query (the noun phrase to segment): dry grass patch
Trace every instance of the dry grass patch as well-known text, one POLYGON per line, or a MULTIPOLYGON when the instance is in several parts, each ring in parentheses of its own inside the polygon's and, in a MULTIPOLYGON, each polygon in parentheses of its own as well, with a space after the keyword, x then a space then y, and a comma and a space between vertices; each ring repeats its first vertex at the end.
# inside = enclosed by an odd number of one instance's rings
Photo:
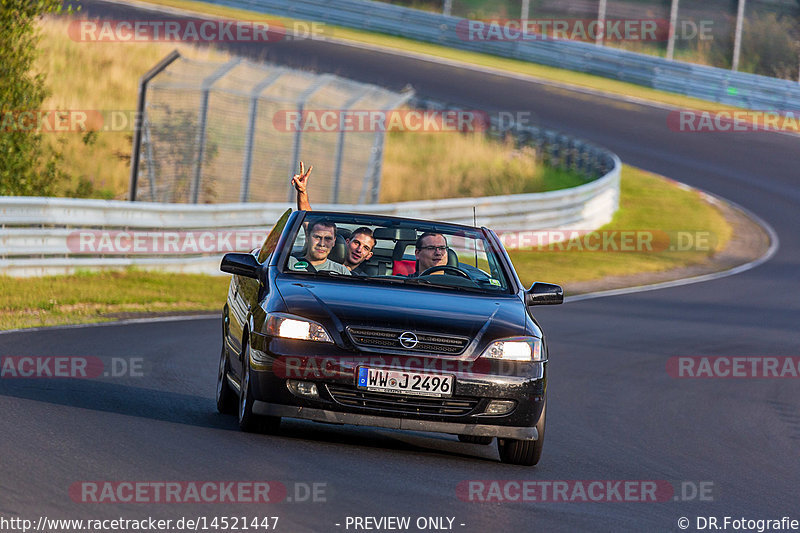
POLYGON ((387 138, 380 195, 380 201, 386 203, 413 200, 492 196, 544 191, 576 186, 586 181, 576 173, 548 167, 538 162, 535 150, 529 147, 515 149, 511 138, 504 142, 488 138, 483 134, 391 132, 387 138))
MULTIPOLYGON (((176 47, 184 57, 223 62, 228 56, 218 51, 181 44, 149 42, 76 42, 69 37, 70 19, 56 17, 45 19, 39 23, 40 38, 37 70, 46 74, 51 95, 43 103, 43 109, 89 111, 122 111, 131 118, 135 112, 139 78, 176 47)), ((126 130, 118 132, 110 131, 50 133, 44 135, 50 149, 61 151, 63 158, 62 169, 69 175, 69 181, 63 184, 59 195, 125 199, 128 191, 132 140, 132 124, 128 124, 126 130)))

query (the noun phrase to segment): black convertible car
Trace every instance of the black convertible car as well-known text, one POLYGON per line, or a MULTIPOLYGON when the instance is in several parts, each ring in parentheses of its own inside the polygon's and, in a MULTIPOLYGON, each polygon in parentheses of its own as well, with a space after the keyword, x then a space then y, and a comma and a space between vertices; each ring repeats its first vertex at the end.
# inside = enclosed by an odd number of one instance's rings
POLYGON ((531 313, 532 305, 562 303, 564 294, 559 286, 537 282, 529 289, 523 288, 497 235, 490 229, 377 215, 288 210, 276 224, 259 250, 224 255, 220 270, 233 274, 223 312, 223 336, 216 395, 219 412, 237 412, 240 427, 245 431, 276 432, 282 417, 340 424, 350 424, 453 434, 465 442, 488 444, 496 437, 501 461, 532 466, 540 460, 545 426, 548 350, 542 330, 531 313))

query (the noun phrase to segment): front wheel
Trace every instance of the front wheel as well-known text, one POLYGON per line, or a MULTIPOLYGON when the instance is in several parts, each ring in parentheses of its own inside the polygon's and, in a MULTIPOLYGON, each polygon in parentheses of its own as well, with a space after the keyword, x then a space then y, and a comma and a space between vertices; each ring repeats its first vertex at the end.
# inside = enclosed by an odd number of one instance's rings
POLYGON ((238 414, 239 426, 241 430, 248 432, 273 433, 278 430, 280 423, 280 417, 266 416, 255 415, 252 410, 254 402, 250 364, 250 351, 249 344, 245 346, 245 351, 242 364, 242 377, 240 383, 238 414))
POLYGON ((504 463, 527 466, 534 466, 539 462, 542 453, 545 427, 545 422, 546 402, 536 426, 538 433, 538 438, 534 441, 528 440, 498 439, 498 451, 502 462, 504 463))

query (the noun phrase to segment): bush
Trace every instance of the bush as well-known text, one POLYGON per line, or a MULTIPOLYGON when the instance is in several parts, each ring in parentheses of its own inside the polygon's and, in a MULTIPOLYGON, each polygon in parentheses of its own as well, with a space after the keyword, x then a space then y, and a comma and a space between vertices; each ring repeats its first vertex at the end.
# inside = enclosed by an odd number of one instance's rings
POLYGON ((755 14, 747 18, 744 25, 742 37, 742 46, 740 62, 741 70, 774 77, 797 80, 798 72, 798 50, 797 40, 799 36, 793 18, 786 16, 779 17, 774 13, 770 12, 759 15, 755 14))
POLYGON ((33 73, 38 37, 34 24, 36 20, 46 14, 62 11, 61 2, 57 0, 44 0, 32 2, 28 0, 0 0, 0 92, 0 195, 51 195, 56 185, 64 176, 59 167, 60 156, 58 152, 44 151, 42 145, 42 134, 30 126, 31 120, 21 121, 24 112, 38 113, 47 94, 44 74, 33 73))

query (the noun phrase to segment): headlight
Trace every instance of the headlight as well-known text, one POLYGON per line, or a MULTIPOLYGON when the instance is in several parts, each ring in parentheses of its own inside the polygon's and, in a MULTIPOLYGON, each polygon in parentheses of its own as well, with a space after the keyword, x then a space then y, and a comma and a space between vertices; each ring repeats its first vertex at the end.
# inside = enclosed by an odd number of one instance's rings
POLYGON ((297 317, 292 317, 272 314, 268 316, 266 324, 266 334, 271 336, 284 338, 315 341, 332 343, 333 341, 323 326, 313 321, 297 317))
POLYGON ((514 361, 538 362, 544 360, 542 352, 541 339, 534 337, 515 337, 496 341, 490 344, 483 352, 482 357, 514 361))

